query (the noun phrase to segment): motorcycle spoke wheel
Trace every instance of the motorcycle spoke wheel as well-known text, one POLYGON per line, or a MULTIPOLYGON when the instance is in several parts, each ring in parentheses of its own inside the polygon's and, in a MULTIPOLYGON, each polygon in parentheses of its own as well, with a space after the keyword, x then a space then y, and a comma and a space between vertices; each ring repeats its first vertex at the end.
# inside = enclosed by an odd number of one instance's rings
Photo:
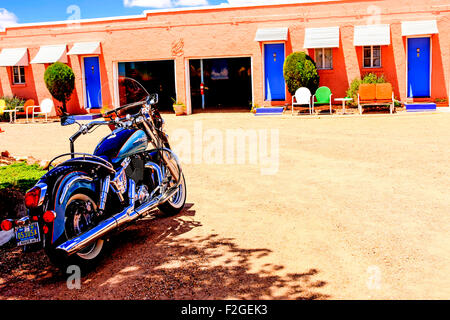
MULTIPOLYGON (((85 211, 86 206, 91 206, 94 211, 97 209, 94 201, 87 195, 80 193, 72 196, 69 200, 66 207, 66 235, 68 239, 75 237, 86 231, 90 228, 90 215, 85 211)), ((100 239, 75 254, 83 260, 90 260, 94 259, 99 255, 103 248, 104 243, 104 239, 100 239)))

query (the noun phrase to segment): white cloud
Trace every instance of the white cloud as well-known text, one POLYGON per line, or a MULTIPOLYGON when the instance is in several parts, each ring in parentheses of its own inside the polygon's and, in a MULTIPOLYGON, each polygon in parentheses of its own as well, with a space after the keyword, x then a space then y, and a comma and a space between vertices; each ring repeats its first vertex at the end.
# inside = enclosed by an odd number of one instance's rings
POLYGON ((172 1, 170 0, 124 0, 124 6, 127 7, 146 7, 159 8, 163 8, 172 7, 172 1))
POLYGON ((209 5, 208 0, 179 0, 174 2, 176 6, 198 6, 209 5))
POLYGON ((251 5, 262 4, 260 5, 269 4, 282 4, 297 3, 312 2, 321 1, 319 0, 227 0, 229 5, 236 6, 251 5))
POLYGON ((168 8, 182 6, 196 6, 209 5, 208 0, 124 0, 124 7, 138 7, 161 8, 168 8))
POLYGON ((18 19, 16 15, 14 13, 10 12, 4 8, 0 8, 0 30, 4 30, 7 27, 12 26, 17 24, 18 19))

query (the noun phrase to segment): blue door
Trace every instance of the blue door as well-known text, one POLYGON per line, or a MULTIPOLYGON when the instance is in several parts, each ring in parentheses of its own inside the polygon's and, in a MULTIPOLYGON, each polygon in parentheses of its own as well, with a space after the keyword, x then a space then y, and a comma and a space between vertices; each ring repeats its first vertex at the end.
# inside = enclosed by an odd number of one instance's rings
POLYGON ((99 57, 85 57, 84 60, 85 77, 86 97, 86 109, 97 109, 101 108, 102 103, 101 90, 101 85, 99 63, 99 57))
POLYGON ((430 97, 430 38, 408 38, 408 98, 430 97))
POLYGON ((265 100, 270 101, 278 100, 285 101, 285 81, 283 75, 283 67, 285 59, 285 53, 284 44, 264 44, 265 68, 265 100))

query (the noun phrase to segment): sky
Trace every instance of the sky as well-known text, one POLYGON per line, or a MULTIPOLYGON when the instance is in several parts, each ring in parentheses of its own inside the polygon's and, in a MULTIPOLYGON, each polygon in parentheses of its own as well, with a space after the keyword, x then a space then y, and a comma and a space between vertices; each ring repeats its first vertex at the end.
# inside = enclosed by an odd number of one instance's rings
POLYGON ((303 0, 195 0, 18 0, 0 0, 0 29, 16 24, 55 21, 84 19, 131 15, 140 14, 145 10, 171 8, 176 8, 194 6, 219 5, 237 5, 290 2, 300 2, 303 0))

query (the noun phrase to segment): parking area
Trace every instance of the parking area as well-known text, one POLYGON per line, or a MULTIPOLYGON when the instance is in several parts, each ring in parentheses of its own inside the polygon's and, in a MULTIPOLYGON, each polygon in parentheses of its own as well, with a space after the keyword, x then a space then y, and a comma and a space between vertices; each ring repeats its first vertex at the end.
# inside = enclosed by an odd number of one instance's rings
MULTIPOLYGON (((177 217, 142 221, 111 239, 117 246, 100 266, 83 278, 80 290, 68 290, 64 275, 59 275, 42 254, 23 255, 19 250, 4 251, 0 271, 0 299, 20 298, 91 299, 224 299, 228 298, 251 299, 445 299, 449 297, 450 245, 450 113, 352 116, 294 117, 289 116, 255 117, 249 113, 202 113, 184 117, 163 114, 170 139, 183 158, 188 194, 187 209, 177 217), (243 160, 228 153, 232 134, 248 136, 244 145, 247 157, 243 160)), ((13 155, 48 159, 69 151, 68 139, 77 127, 60 127, 58 123, 40 124, 2 124, 0 136, 0 151, 8 150, 13 155)), ((78 139, 76 151, 92 152, 96 144, 110 129, 100 128, 92 134, 78 139)))

